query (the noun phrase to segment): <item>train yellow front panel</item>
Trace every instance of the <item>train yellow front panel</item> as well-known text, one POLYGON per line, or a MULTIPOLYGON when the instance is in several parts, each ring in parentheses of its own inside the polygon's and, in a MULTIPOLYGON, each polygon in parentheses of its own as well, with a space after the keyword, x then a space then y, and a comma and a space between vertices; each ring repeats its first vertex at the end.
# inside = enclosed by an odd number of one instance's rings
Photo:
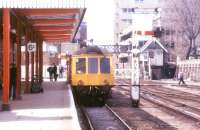
MULTIPOLYGON (((72 59, 72 84, 73 86, 82 85, 91 86, 96 85, 100 86, 103 85, 113 85, 113 79, 114 81, 113 74, 113 70, 111 69, 111 71, 109 74, 101 74, 98 68, 98 73, 93 74, 89 74, 86 72, 88 72, 87 68, 88 70, 88 56, 84 55, 79 55, 81 56, 73 56, 72 59), (76 64, 78 62, 78 58, 85 58, 85 64, 86 68, 85 73, 78 73, 77 75, 76 64)), ((94 58, 98 58, 103 56, 93 55, 93 56, 89 56, 91 59, 91 57, 94 58)), ((112 69, 112 62, 109 64, 112 69)), ((112 61, 111 58, 110 56, 110 62, 111 60, 112 61)), ((99 69, 99 64, 98 67, 99 69)))
POLYGON ((76 86, 79 85, 85 85, 87 86, 90 85, 88 86, 92 85, 90 86, 95 85, 113 85, 113 76, 111 75, 90 75, 87 74, 83 75, 72 75, 72 85, 76 86))

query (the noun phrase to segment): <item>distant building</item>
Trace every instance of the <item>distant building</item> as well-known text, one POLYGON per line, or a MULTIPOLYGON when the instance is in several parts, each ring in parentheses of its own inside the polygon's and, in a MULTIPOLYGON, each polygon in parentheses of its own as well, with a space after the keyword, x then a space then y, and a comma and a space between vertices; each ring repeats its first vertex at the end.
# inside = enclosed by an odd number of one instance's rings
POLYGON ((116 9, 115 16, 115 26, 114 30, 115 34, 115 43, 119 43, 121 39, 121 35, 125 35, 123 34, 125 30, 126 29, 131 28, 132 29, 136 22, 138 24, 139 22, 139 26, 138 27, 145 26, 143 29, 143 27, 139 30, 137 27, 136 29, 138 29, 137 31, 143 31, 148 26, 148 30, 145 30, 146 31, 152 31, 153 27, 158 26, 160 26, 159 19, 159 10, 160 6, 159 1, 161 0, 115 0, 115 5, 116 9), (144 18, 144 17, 147 19, 142 20, 140 20, 144 18), (147 24, 148 21, 148 25, 145 24, 147 24))
POLYGON ((141 74, 145 79, 149 78, 150 79, 158 79, 166 77, 171 77, 175 71, 174 67, 170 74, 165 74, 168 72, 168 68, 164 65, 168 62, 168 51, 164 45, 160 42, 161 32, 161 10, 162 12, 160 1, 162 0, 150 0, 152 1, 146 0, 116 0, 116 9, 115 32, 115 43, 119 45, 127 45, 127 50, 122 52, 118 56, 120 64, 116 64, 118 68, 131 68, 131 57, 130 53, 132 44, 137 44, 137 45, 141 52, 140 61, 142 73, 141 74))

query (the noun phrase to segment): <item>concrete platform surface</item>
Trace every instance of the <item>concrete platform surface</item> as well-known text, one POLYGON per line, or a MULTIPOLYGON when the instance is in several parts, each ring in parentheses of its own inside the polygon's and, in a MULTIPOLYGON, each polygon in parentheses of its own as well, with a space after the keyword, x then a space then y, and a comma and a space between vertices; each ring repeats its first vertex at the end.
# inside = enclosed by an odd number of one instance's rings
POLYGON ((67 86, 65 82, 44 82, 43 85, 44 89, 44 93, 34 94, 23 94, 22 96, 22 100, 18 100, 12 101, 10 103, 11 107, 11 111, 7 111, 7 112, 0 111, 0 130, 79 130, 81 129, 78 120, 76 109, 74 103, 73 97, 71 91, 71 89, 67 86))

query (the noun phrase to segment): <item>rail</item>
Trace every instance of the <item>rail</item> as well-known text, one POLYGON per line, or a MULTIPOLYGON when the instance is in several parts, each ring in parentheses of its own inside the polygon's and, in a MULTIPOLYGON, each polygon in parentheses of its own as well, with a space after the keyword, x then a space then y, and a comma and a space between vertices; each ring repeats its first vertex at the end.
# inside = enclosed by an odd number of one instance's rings
POLYGON ((113 111, 111 107, 108 106, 110 105, 105 104, 105 107, 113 113, 113 115, 115 115, 124 125, 128 130, 132 130, 132 128, 130 128, 130 126, 120 117, 117 113, 113 111))
MULTIPOLYGON (((107 127, 107 129, 112 129, 112 125, 111 127, 110 124, 111 124, 119 129, 132 130, 132 128, 130 128, 126 122, 121 119, 119 115, 118 115, 107 105, 104 106, 106 107, 100 107, 102 108, 96 107, 89 108, 81 106, 83 107, 81 107, 84 117, 87 121, 89 125, 89 128, 87 129, 93 130, 97 129, 96 128, 97 127, 106 128, 107 127), (116 118, 111 120, 110 116, 112 115, 114 118, 116 118), (100 113, 104 113, 105 116, 101 116, 102 114, 100 113), (101 118, 104 118, 102 119, 98 119, 101 117, 101 118), (99 125, 97 126, 95 124, 95 123, 99 125), (93 114, 96 113, 97 113, 97 115, 93 114), (99 118, 98 116, 100 115, 100 117, 99 118), (109 112, 110 114, 107 113, 109 112), (115 122, 117 121, 118 123, 115 122), (108 124, 109 126, 107 126, 108 124), (110 118, 107 118, 108 117, 110 118)), ((101 128, 97 128, 98 129, 99 129, 101 128)))
POLYGON ((165 102, 163 101, 159 98, 154 95, 149 93, 150 92, 146 92, 142 91, 141 94, 141 96, 142 98, 151 102, 158 105, 173 111, 177 113, 179 113, 187 117, 196 121, 200 121, 200 116, 195 113, 192 112, 188 110, 179 108, 179 107, 174 106, 168 103, 167 104, 166 106, 166 100, 165 102))

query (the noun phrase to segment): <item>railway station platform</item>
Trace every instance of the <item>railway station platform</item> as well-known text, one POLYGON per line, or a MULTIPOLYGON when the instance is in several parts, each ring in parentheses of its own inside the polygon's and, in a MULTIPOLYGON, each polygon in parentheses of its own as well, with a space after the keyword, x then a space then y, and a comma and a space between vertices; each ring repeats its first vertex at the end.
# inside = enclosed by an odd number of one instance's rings
POLYGON ((32 94, 23 94, 22 96, 22 100, 15 100, 10 102, 11 107, 11 111, 0 111, 0 130, 78 130, 82 129, 80 127, 74 102, 70 87, 68 86, 67 86, 66 82, 43 82, 44 93, 32 94))

